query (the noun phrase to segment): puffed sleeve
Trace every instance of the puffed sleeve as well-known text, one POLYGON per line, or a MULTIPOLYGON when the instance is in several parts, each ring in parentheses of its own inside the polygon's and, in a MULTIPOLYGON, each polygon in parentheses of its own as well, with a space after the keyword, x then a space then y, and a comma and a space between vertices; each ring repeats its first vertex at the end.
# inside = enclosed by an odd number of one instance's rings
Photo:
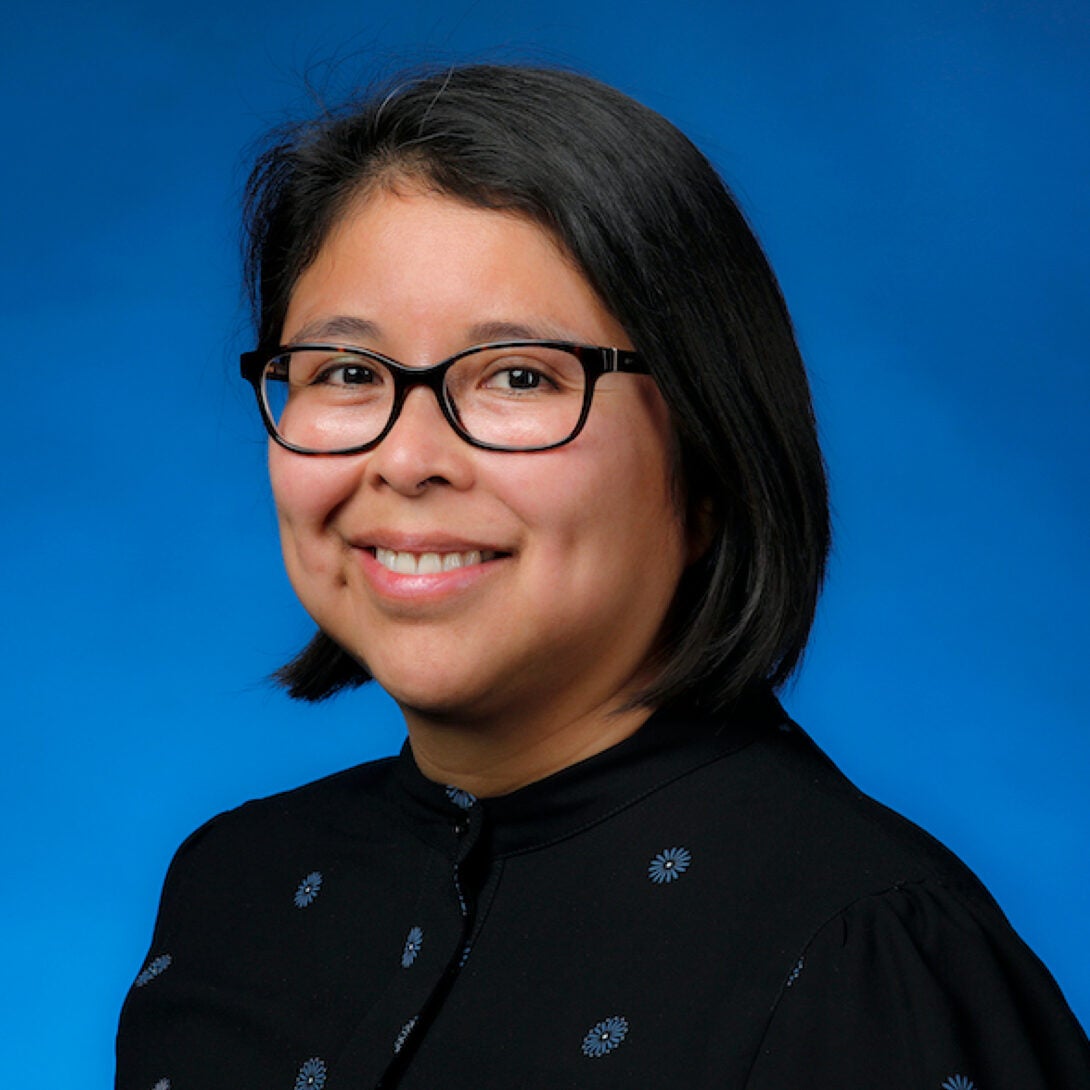
MULTIPOLYGON (((176 852, 165 879, 150 951, 122 1007, 116 1043, 116 1089, 123 1090, 190 1085, 213 1086, 223 1082, 209 1080, 201 1065, 208 1063, 205 1041, 210 1034, 200 1015, 212 995, 200 971, 194 972, 196 961, 206 964, 229 954, 223 928, 216 926, 217 914, 208 907, 217 889, 231 889, 231 873, 223 861, 234 848, 235 836, 226 835, 227 851, 219 850, 217 833, 230 823, 230 813, 214 818, 188 837, 176 852)), ((234 1060, 229 1041, 217 1041, 216 1064, 229 1071, 234 1060)))
POLYGON ((858 901, 826 923, 811 940, 788 975, 747 1084, 747 1090, 878 1088, 882 1090, 1090 1090, 1090 1044, 1049 973, 1016 935, 998 909, 986 897, 921 880, 858 901))

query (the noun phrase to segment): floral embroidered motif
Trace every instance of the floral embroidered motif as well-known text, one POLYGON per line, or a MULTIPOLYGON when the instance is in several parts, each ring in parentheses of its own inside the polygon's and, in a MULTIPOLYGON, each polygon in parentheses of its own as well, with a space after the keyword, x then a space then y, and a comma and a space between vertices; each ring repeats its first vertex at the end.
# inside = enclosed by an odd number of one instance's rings
POLYGON ((585 1056, 592 1058, 597 1058, 603 1056, 616 1049, 625 1038, 628 1032, 629 1024, 625 1018, 618 1016, 613 1016, 597 1023, 585 1036, 582 1043, 582 1051, 585 1056))
POLYGON ((664 884, 674 881, 689 868, 693 855, 684 847, 672 847, 657 854, 648 866, 648 877, 654 884, 664 884))
POLYGON ((804 959, 800 958, 793 967, 786 981, 786 986, 789 987, 797 980, 803 969, 804 965, 804 959))
POLYGON ((415 1016, 402 1026, 395 1041, 393 1050, 395 1054, 400 1052, 412 1031, 417 1021, 417 1017, 415 1016))
POLYGON ((942 1083, 942 1090, 977 1090, 975 1083, 963 1075, 957 1074, 952 1076, 942 1083))
POLYGON ((403 968, 408 968, 413 964, 417 957, 421 948, 423 939, 423 930, 417 926, 413 926, 408 933, 401 958, 401 964, 403 968))
POLYGON ((163 1078, 158 1081, 151 1090, 170 1090, 171 1084, 169 1079, 163 1078))
POLYGON ((134 987, 143 987, 164 972, 173 963, 170 954, 164 954, 156 957, 148 963, 135 979, 134 987))
POLYGON ((322 886, 323 878, 321 872, 313 871, 305 876, 300 883, 294 895, 294 905, 299 908, 305 908, 314 902, 322 886))
POLYGON ((467 810, 471 808, 477 800, 475 796, 469 792, 453 785, 446 785, 445 790, 447 796, 453 804, 463 810, 467 810))
POLYGON ((326 1065, 320 1058, 315 1057, 306 1061, 299 1070, 295 1083, 295 1090, 322 1090, 325 1084, 327 1072, 326 1065))

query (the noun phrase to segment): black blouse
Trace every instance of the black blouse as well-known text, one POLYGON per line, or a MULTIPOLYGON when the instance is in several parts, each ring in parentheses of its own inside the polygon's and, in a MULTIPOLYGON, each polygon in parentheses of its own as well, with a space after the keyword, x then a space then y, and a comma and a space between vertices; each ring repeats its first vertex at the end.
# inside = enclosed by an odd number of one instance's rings
POLYGON ((125 1002, 119 1031, 117 1088, 128 1090, 339 1090, 394 1086, 408 1090, 535 1090, 614 1088, 973 1090, 1089 1090, 1090 1045, 1050 975, 1016 935, 974 875, 925 833, 857 791, 769 697, 718 721, 675 709, 657 712, 636 735, 601 754, 505 797, 483 800, 425 779, 409 750, 217 817, 183 844, 168 873, 150 956, 125 1002))

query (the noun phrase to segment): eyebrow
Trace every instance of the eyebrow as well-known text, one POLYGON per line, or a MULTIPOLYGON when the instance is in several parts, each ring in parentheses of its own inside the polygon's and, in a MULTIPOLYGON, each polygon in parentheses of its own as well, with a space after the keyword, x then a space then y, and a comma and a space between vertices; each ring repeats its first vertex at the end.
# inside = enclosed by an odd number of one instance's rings
POLYGON ((550 323, 545 322, 532 326, 524 324, 502 321, 491 321, 473 325, 468 332, 471 340, 476 343, 506 340, 553 340, 570 341, 574 339, 569 333, 550 323))
MULTIPOLYGON (((381 338, 381 326, 376 322, 362 317, 347 315, 335 315, 314 320, 297 329, 291 338, 291 343, 344 340, 351 344, 365 345, 369 342, 374 343, 381 338)), ((467 331, 467 347, 474 344, 508 340, 548 340, 569 341, 578 340, 570 332, 545 321, 534 325, 507 321, 487 321, 472 325, 467 331)))
POLYGON ((313 320, 297 330, 291 339, 292 343, 301 343, 313 341, 348 339, 350 342, 374 340, 379 336, 379 326, 374 322, 363 318, 345 315, 339 315, 313 320))

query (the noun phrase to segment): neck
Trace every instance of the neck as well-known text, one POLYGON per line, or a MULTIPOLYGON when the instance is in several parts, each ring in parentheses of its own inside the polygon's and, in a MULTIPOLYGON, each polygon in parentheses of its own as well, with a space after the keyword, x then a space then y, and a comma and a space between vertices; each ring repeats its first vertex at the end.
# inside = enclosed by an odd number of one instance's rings
POLYGON ((617 701, 587 711, 560 715, 552 707, 547 722, 532 715, 520 716, 517 723, 480 720, 455 722, 403 707, 414 757, 422 773, 435 782, 455 785, 483 798, 504 795, 597 754, 634 734, 650 715, 652 709, 645 707, 617 711, 617 701))

